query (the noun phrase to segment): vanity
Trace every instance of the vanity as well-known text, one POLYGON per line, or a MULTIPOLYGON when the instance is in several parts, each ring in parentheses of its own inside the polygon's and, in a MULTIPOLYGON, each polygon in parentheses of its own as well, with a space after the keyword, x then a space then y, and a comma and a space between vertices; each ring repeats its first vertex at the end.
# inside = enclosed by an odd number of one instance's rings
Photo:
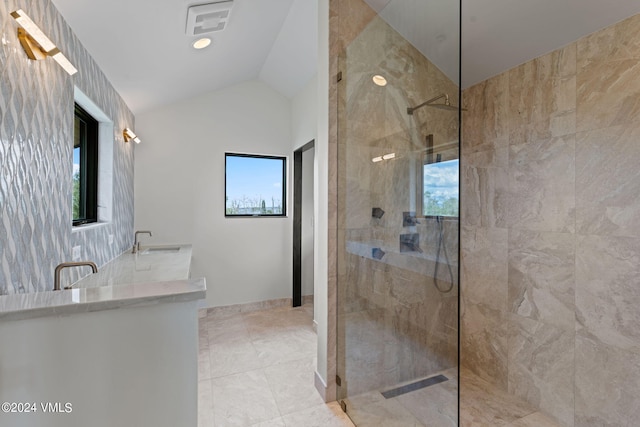
POLYGON ((197 425, 198 301, 205 297, 206 289, 205 279, 190 279, 191 245, 186 245, 143 247, 138 254, 125 253, 66 290, 14 295, 0 296, 0 403, 7 402, 12 406, 3 405, 0 420, 1 426, 155 426, 168 427, 197 425))

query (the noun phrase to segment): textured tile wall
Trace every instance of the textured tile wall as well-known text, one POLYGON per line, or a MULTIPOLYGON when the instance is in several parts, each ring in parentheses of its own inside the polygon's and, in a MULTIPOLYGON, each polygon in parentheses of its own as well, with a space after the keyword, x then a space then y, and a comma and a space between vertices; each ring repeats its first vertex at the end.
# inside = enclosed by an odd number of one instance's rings
MULTIPOLYGON (((133 230, 133 145, 122 142, 121 129, 134 126, 134 116, 49 0, 7 0, 0 3, 1 36, 0 59, 0 294, 23 293, 49 290, 53 289, 53 270, 58 263, 71 260, 72 247, 80 245, 82 249, 81 259, 95 261, 100 267, 127 249, 131 243, 133 230), (74 85, 96 103, 114 123, 113 182, 113 216, 109 224, 74 232, 71 226, 71 193, 74 85), (21 7, 43 30, 80 71, 71 77, 52 60, 30 61, 17 40, 17 24, 9 13, 21 7), (113 235, 113 244, 109 244, 109 235, 113 235)), ((84 272, 67 270, 64 283, 76 281, 84 272)))
POLYGON ((487 380, 532 403, 566 426, 636 425, 638 417, 640 326, 637 307, 640 302, 640 172, 640 14, 465 90, 463 100, 468 110, 463 117, 462 220, 462 363, 487 380))

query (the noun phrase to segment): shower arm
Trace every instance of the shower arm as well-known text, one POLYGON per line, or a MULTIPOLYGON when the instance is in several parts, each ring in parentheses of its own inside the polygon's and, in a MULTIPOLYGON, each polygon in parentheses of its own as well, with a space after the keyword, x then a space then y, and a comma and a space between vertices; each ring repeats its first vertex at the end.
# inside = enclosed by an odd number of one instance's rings
POLYGON ((408 107, 407 110, 407 114, 412 115, 414 111, 424 106, 432 103, 440 99, 445 98, 445 105, 449 105, 449 98, 448 94, 445 93, 437 96, 426 101, 414 107, 408 107))

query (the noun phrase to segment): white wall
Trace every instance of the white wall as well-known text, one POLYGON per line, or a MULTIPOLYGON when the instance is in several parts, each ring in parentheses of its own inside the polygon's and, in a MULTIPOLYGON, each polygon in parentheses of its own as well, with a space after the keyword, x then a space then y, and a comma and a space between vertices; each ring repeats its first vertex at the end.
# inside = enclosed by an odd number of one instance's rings
MULTIPOLYGON (((315 147, 315 161, 316 167, 314 196, 316 204, 316 212, 314 226, 316 231, 314 246, 314 307, 318 338, 317 377, 326 385, 329 359, 328 354, 329 339, 328 320, 328 225, 328 165, 329 109, 329 0, 318 0, 318 55, 317 94, 317 135, 315 147)), ((329 396, 325 395, 325 400, 330 400, 334 396, 329 396)))
POLYGON ((293 150, 299 148, 310 141, 315 139, 317 135, 317 128, 318 124, 317 115, 317 97, 318 95, 317 76, 314 76, 300 92, 293 97, 291 102, 292 110, 292 132, 293 150))
POLYGON ((192 277, 206 277, 208 287, 206 305, 212 307, 292 297, 292 220, 291 216, 292 188, 288 188, 288 218, 224 218, 224 152, 239 152, 289 156, 289 170, 292 171, 291 102, 260 81, 250 81, 139 115, 136 119, 136 132, 144 138, 143 143, 136 147, 135 166, 135 229, 149 229, 154 233, 149 243, 193 243, 192 277))

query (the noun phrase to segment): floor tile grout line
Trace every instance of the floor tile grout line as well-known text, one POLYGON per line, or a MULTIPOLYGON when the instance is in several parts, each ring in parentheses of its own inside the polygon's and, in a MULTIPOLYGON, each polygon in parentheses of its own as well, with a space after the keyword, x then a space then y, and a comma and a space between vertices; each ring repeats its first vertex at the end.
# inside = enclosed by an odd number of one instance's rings
MULTIPOLYGON (((274 383, 267 374, 268 370, 286 364, 305 361, 315 365, 315 353, 307 355, 301 354, 290 360, 278 360, 261 365, 254 369, 243 370, 243 372, 231 373, 215 378, 199 379, 199 382, 204 381, 209 383, 212 391, 211 402, 213 421, 215 426, 215 400, 213 396, 213 384, 216 380, 239 374, 248 373, 254 371, 260 371, 264 377, 271 396, 275 404, 279 416, 261 422, 266 422, 278 420, 286 426, 291 426, 286 422, 285 417, 291 416, 311 410, 314 406, 307 408, 297 410, 287 414, 283 414, 283 410, 276 399, 276 392, 274 383)), ((289 312, 281 308, 274 313, 274 316, 264 316, 273 318, 277 324, 276 328, 282 331, 265 329, 271 333, 269 339, 276 343, 279 338, 286 339, 286 334, 291 332, 296 333, 300 328, 306 334, 306 328, 315 335, 315 331, 311 328, 307 328, 304 324, 296 325, 288 320, 284 321, 281 317, 286 317, 289 312), (282 333, 283 337, 277 337, 282 333)), ((264 337, 259 333, 259 328, 253 328, 247 324, 246 320, 249 315, 241 315, 235 320, 240 320, 247 335, 247 339, 257 356, 259 357, 258 347, 256 347, 256 342, 264 337)), ((198 320, 207 324, 203 331, 206 331, 207 342, 210 370, 212 367, 212 341, 210 335, 210 324, 211 320, 205 317, 198 320)), ((305 312, 310 318, 312 313, 305 312)), ((326 407, 326 404, 319 404, 318 407, 322 406, 326 407)), ((224 341, 219 345, 224 346, 224 341)), ((225 321, 230 320, 227 317, 225 321)), ((270 310, 262 310, 267 312, 270 310)))
MULTIPOLYGON (((277 399, 276 400, 276 404, 278 407, 281 413, 282 417, 299 412, 309 409, 310 408, 305 408, 297 410, 292 412, 286 413, 286 414, 282 412, 283 410, 281 409, 277 399)), ((274 385, 272 381, 270 380, 270 376, 266 374, 266 371, 265 373, 267 378, 267 382, 272 389, 274 396, 274 398, 276 393, 274 389, 274 385)), ((313 361, 314 358, 305 357, 305 358, 296 359, 295 361, 289 361, 286 363, 293 363, 306 360, 307 362, 310 358, 313 361)), ((279 366, 277 365, 271 365, 274 366, 279 366)), ((266 367, 265 370, 267 369, 266 367)))
POLYGON ((271 394, 273 398, 281 418, 284 416, 282 409, 280 408, 280 404, 278 403, 278 399, 276 398, 276 394, 273 388, 272 382, 270 381, 269 376, 268 374, 267 376, 266 369, 268 368, 263 368, 265 372, 264 372, 266 380, 267 380, 267 384, 271 392, 271 394))
MULTIPOLYGON (((210 377, 210 379, 206 379, 202 381, 209 382, 210 393, 211 392, 210 400, 209 404, 207 408, 207 412, 208 412, 210 417, 209 417, 215 426, 215 413, 214 406, 213 385, 213 381, 210 377)), ((201 415, 200 412, 200 408, 198 408, 198 418, 199 420, 201 415)), ((199 395, 198 398, 200 398, 199 395)))

